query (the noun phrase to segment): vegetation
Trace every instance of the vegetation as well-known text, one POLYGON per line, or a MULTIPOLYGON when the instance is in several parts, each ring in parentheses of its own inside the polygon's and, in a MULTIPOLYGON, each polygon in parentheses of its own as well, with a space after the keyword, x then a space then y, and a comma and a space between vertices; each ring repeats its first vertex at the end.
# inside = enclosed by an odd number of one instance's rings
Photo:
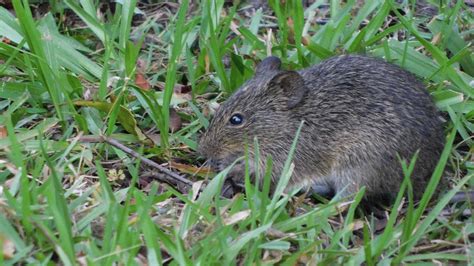
MULTIPOLYGON (((273 0, 258 10, 252 2, 214 0, 169 2, 126 0, 122 1, 70 0, 31 1, 14 0, 0 8, 0 264, 63 264, 104 265, 121 264, 156 265, 167 263, 184 265, 301 263, 316 264, 406 264, 429 262, 474 263, 472 202, 448 203, 457 191, 473 189, 474 61, 472 44, 474 17, 469 1, 417 1, 285 1, 273 0), (271 54, 280 57, 287 69, 300 69, 340 53, 365 53, 397 64, 419 76, 426 84, 446 120, 447 144, 423 199, 418 203, 402 196, 411 189, 408 178, 417 158, 403 164, 407 179, 394 205, 380 217, 359 215, 356 208, 363 194, 363 189, 351 201, 339 198, 318 202, 297 193, 268 195, 268 189, 257 190, 246 175, 245 191, 227 199, 220 196, 226 170, 211 178, 195 153, 199 132, 206 127, 213 109, 253 74, 257 62, 271 54), (148 159, 185 176, 193 184, 166 182, 166 175, 144 163, 148 159), (451 189, 429 204, 446 165, 452 170, 451 189), (123 144, 141 156, 135 156, 118 144, 123 144)), ((291 153, 277 190, 284 188, 292 170, 291 153)))

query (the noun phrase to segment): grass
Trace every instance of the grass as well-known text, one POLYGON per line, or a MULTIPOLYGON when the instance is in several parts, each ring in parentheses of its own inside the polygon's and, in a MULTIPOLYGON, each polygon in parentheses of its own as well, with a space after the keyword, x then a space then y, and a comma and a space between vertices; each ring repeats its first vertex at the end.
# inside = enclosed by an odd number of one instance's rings
MULTIPOLYGON (((38 1, 13 0, 11 6, 0 7, 0 240, 0 264, 86 264, 90 265, 135 264, 286 264, 368 264, 474 263, 472 203, 447 204, 457 191, 473 189, 474 58, 472 44, 474 16, 465 2, 427 1, 437 8, 434 14, 425 16, 416 9, 415 1, 344 1, 315 1, 307 7, 300 1, 269 1, 269 8, 252 11, 246 1, 231 7, 222 0, 194 2, 144 4, 140 1, 117 1, 113 8, 93 0, 47 2, 51 11, 39 17, 38 1), (402 195, 410 190, 409 177, 417 158, 403 165, 406 178, 395 204, 386 213, 386 219, 358 215, 356 207, 363 195, 363 189, 349 202, 336 198, 319 204, 296 194, 268 196, 269 174, 263 177, 263 186, 260 190, 252 184, 247 172, 244 192, 229 199, 220 197, 227 169, 205 183, 207 176, 195 154, 199 132, 208 126, 210 110, 252 76, 256 63, 271 53, 281 58, 287 69, 300 69, 340 53, 363 53, 383 58, 414 73, 423 80, 446 120, 447 144, 425 193, 418 205, 402 195), (123 150, 103 142, 84 142, 82 136, 116 139, 143 155, 188 176, 195 184, 188 190, 147 179, 146 167, 123 150), (446 165, 453 169, 452 188, 433 203, 429 204, 446 165)), ((290 154, 277 190, 282 192, 293 170, 290 154)))

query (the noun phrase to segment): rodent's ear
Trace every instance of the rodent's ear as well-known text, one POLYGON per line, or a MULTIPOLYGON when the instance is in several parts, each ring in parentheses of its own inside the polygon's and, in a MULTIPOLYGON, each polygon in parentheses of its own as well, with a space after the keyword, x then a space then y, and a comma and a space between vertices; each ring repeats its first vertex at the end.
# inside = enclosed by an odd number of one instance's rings
POLYGON ((277 96, 281 96, 286 101, 288 110, 297 106, 305 97, 308 91, 303 79, 299 73, 295 71, 285 71, 279 73, 272 78, 268 84, 268 89, 272 91, 277 96))
POLYGON ((256 73, 263 73, 269 71, 276 71, 280 69, 281 64, 281 60, 278 58, 274 56, 270 56, 261 61, 257 66, 256 71, 256 73))

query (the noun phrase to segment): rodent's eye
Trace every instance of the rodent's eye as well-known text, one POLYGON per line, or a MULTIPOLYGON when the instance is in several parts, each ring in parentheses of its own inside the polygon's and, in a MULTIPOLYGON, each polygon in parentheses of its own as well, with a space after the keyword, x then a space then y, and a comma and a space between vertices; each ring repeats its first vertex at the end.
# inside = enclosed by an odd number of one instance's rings
POLYGON ((239 125, 243 123, 243 116, 241 114, 235 113, 237 114, 234 114, 230 117, 229 122, 233 125, 239 125))

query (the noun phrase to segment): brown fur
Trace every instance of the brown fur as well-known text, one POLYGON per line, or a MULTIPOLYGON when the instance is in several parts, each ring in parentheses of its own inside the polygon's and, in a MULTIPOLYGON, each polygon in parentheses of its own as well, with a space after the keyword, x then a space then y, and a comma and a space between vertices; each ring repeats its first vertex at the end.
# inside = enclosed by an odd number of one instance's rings
MULTIPOLYGON (((332 190, 347 195, 357 192, 361 186, 366 186, 366 195, 373 199, 390 199, 397 194, 403 177, 401 165, 396 155, 409 160, 420 149, 412 179, 415 196, 420 197, 439 158, 444 143, 443 128, 437 110, 422 83, 407 71, 378 59, 355 55, 344 55, 331 58, 315 66, 299 71, 285 71, 280 69, 280 60, 274 56, 263 60, 257 68, 255 77, 245 84, 221 106, 212 120, 208 129, 201 138, 199 146, 200 153, 205 156, 216 170, 221 170, 244 154, 246 143, 252 148, 253 138, 257 137, 261 149, 260 171, 263 171, 266 157, 271 155, 273 162, 273 184, 277 182, 300 122, 305 120, 293 160, 295 167, 290 182, 290 186, 307 185, 326 191, 332 190), (235 113, 242 114, 244 122, 237 126, 230 124, 229 119, 235 113)), ((233 168, 232 176, 243 177, 244 163, 239 163, 233 168)))

